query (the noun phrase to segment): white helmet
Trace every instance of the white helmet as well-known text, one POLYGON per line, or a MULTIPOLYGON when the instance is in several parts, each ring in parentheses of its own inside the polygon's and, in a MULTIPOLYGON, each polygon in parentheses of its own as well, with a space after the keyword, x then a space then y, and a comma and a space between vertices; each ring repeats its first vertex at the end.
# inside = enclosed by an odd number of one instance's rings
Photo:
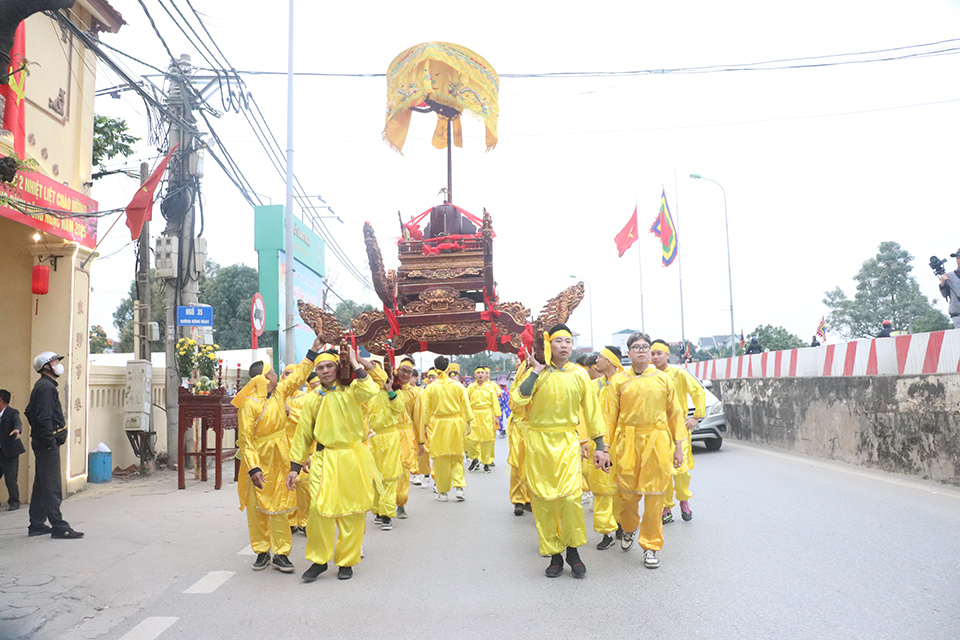
POLYGON ((46 364, 55 359, 61 359, 63 358, 56 353, 51 351, 45 351, 36 356, 33 361, 33 367, 38 374, 46 364))

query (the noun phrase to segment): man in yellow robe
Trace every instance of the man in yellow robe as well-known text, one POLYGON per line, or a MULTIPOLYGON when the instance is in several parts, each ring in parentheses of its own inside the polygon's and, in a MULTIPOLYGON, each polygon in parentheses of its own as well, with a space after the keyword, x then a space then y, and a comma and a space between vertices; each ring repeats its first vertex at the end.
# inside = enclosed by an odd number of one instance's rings
MULTIPOLYGON (((309 510, 309 492, 308 469, 303 469, 297 479, 296 488, 296 509, 290 513, 290 523, 292 532, 299 530, 305 534, 306 523, 309 510)), ((298 423, 302 404, 305 399, 306 394, 298 389, 286 402, 287 417, 286 428, 288 440, 292 443, 298 423)), ((285 379, 295 371, 295 365, 287 365, 281 375, 281 380, 285 379)), ((317 375, 312 370, 307 378, 308 392, 311 378, 315 380, 317 375)))
POLYGON ((327 564, 332 558, 339 568, 338 578, 344 580, 353 577, 353 566, 360 562, 366 512, 374 507, 375 484, 380 481, 371 449, 363 442, 364 426, 360 406, 378 393, 383 379, 378 383, 373 375, 375 367, 348 348, 349 362, 356 378, 344 387, 338 380, 339 355, 331 349, 318 355, 317 373, 321 386, 316 393, 309 394, 301 409, 301 416, 290 454, 290 471, 286 479, 287 489, 294 491, 297 477, 307 458, 311 457, 310 472, 311 507, 307 524, 306 558, 313 563, 301 577, 306 582, 313 582, 327 569, 327 564))
POLYGON ((422 485, 422 481, 415 475, 419 472, 418 463, 419 438, 415 424, 415 415, 417 400, 422 389, 411 383, 415 380, 414 360, 409 356, 404 356, 400 361, 396 371, 394 387, 403 406, 397 429, 401 435, 401 461, 404 471, 397 485, 397 517, 401 519, 407 518, 406 506, 411 484, 422 485))
POLYGON ((291 549, 290 514, 296 509, 296 495, 284 490, 284 477, 290 461, 290 443, 286 432, 287 418, 286 403, 305 381, 311 370, 321 344, 318 338, 302 362, 294 368, 290 374, 280 381, 267 360, 253 363, 249 369, 250 380, 231 402, 238 407, 238 425, 237 444, 241 462, 238 489, 241 510, 246 509, 251 548, 257 555, 252 569, 261 571, 271 563, 270 550, 274 553, 272 563, 278 570, 288 573, 295 570, 288 557, 291 549))
POLYGON ((393 378, 377 366, 377 377, 383 376, 384 381, 383 386, 376 395, 365 403, 364 407, 367 418, 367 426, 373 434, 369 440, 377 467, 382 481, 382 490, 378 489, 375 494, 374 512, 377 516, 373 523, 380 524, 381 530, 389 530, 393 529, 392 518, 397 517, 397 483, 404 474, 409 478, 401 463, 402 436, 397 428, 404 410, 403 402, 393 388, 393 378))
POLYGON ((467 393, 474 415, 474 420, 471 424, 470 434, 467 438, 468 456, 472 460, 468 470, 472 471, 482 464, 484 473, 490 473, 494 457, 495 440, 501 414, 500 401, 500 387, 489 381, 490 369, 486 367, 480 366, 475 369, 476 381, 467 387, 467 393))
POLYGON ((517 407, 529 407, 524 463, 538 533, 540 553, 552 557, 545 574, 549 578, 556 578, 563 572, 564 558, 560 553, 566 548, 566 560, 576 578, 582 578, 587 571, 576 548, 586 543, 586 529, 581 497, 582 493, 581 442, 578 427, 582 414, 587 437, 596 443, 595 464, 605 468, 609 466, 609 458, 603 446, 603 423, 599 414, 596 390, 585 371, 569 361, 573 349, 572 334, 565 324, 557 324, 544 335, 546 365, 536 361, 532 354, 527 359, 529 369, 512 396, 517 407))
POLYGON ((669 346, 664 340, 656 339, 651 346, 651 363, 659 370, 668 374, 674 384, 679 401, 686 410, 688 396, 693 400, 694 412, 692 416, 687 416, 685 420, 686 438, 683 443, 684 460, 682 465, 674 470, 664 496, 662 519, 663 525, 673 521, 672 509, 674 505, 674 492, 680 506, 682 519, 689 522, 692 518, 692 511, 689 506, 689 500, 692 496, 690 489, 690 472, 694 467, 691 443, 692 431, 706 414, 705 401, 706 395, 703 386, 684 368, 669 365, 669 346))
POLYGON ((421 395, 421 417, 426 443, 433 465, 438 501, 447 502, 449 490, 453 487, 457 501, 463 501, 465 484, 463 451, 464 439, 469 432, 473 414, 466 391, 462 384, 447 376, 446 371, 450 363, 444 355, 435 359, 435 369, 438 376, 437 380, 426 388, 421 395))
POLYGON ((524 467, 525 440, 527 427, 528 406, 520 407, 516 405, 513 399, 513 393, 525 375, 525 365, 522 361, 518 366, 514 381, 510 387, 509 405, 510 409, 510 417, 507 430, 509 451, 508 456, 508 464, 510 468, 510 499, 514 507, 514 516, 522 516, 527 511, 532 511, 529 492, 527 488, 524 467))
MULTIPOLYGON (((590 490, 594 495, 593 510, 593 526, 595 531, 602 534, 602 539, 597 545, 597 550, 605 550, 611 547, 614 541, 613 535, 617 530, 618 526, 615 509, 618 505, 616 485, 614 475, 608 471, 596 467, 592 462, 595 444, 589 440, 584 462, 584 470, 590 490)), ((592 359, 585 364, 593 371, 599 375, 593 381, 598 391, 598 398, 602 404, 603 395, 609 390, 612 378, 624 370, 620 363, 621 353, 618 347, 607 345, 595 358, 595 363, 592 359)))
MULTIPOLYGON (((416 431, 418 440, 418 471, 422 476, 421 488, 428 488, 430 484, 432 472, 431 458, 426 448, 427 435, 426 431, 426 427, 423 423, 421 401, 422 393, 417 393, 413 416, 414 422, 414 427, 416 431)), ((437 380, 437 373, 435 369, 431 369, 424 374, 425 378, 424 387, 420 388, 421 392, 437 380)))
POLYGON ((674 467, 679 468, 683 460, 682 440, 687 436, 684 421, 685 412, 680 404, 672 381, 669 376, 650 365, 650 337, 642 333, 634 333, 627 341, 631 367, 613 378, 609 390, 603 395, 602 408, 608 439, 612 444, 616 482, 621 502, 620 520, 623 530, 621 549, 630 550, 639 531, 639 544, 644 551, 644 565, 651 569, 659 567, 657 553, 663 546, 661 513, 664 494, 674 467), (639 515, 639 505, 641 498, 644 504, 642 521, 639 515))

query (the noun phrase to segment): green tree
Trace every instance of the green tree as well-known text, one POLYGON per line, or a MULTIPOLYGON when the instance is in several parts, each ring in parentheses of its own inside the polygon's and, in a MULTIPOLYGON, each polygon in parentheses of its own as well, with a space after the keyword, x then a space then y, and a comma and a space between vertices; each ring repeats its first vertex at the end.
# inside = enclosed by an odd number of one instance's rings
POLYGON ((250 308, 254 294, 259 290, 259 277, 257 269, 241 264, 222 267, 208 260, 205 276, 200 285, 199 302, 213 307, 214 321, 213 330, 215 343, 222 349, 245 349, 250 347, 251 341, 250 308))
POLYGON ((140 139, 127 133, 128 129, 126 121, 122 119, 112 118, 106 116, 94 115, 94 131, 92 165, 96 167, 102 165, 104 161, 109 160, 117 156, 128 157, 133 154, 132 145, 139 141, 140 139))
POLYGON ((360 304, 352 300, 348 299, 342 301, 337 304, 334 310, 334 314, 342 326, 348 329, 352 320, 365 311, 372 311, 376 310, 371 304, 360 304))
POLYGON ((930 316, 931 305, 920 292, 919 286, 912 272, 913 257, 895 241, 881 242, 876 256, 865 261, 854 278, 856 282, 856 293, 851 300, 839 287, 825 293, 824 303, 830 310, 827 320, 828 331, 849 339, 865 338, 875 335, 884 319, 890 319, 894 330, 909 330, 917 320, 930 316))
POLYGON ((759 326, 750 333, 751 336, 756 336, 761 346, 765 349, 773 351, 785 350, 804 347, 808 345, 798 337, 780 326, 775 327, 770 324, 759 326))
POLYGON ((490 352, 485 351, 467 356, 457 356, 452 358, 452 361, 460 365, 462 376, 473 376, 477 367, 482 366, 490 367, 491 371, 491 377, 495 379, 496 375, 506 373, 513 370, 512 361, 508 359, 496 360, 490 356, 490 352))
POLYGON ((949 330, 954 329, 953 325, 948 316, 934 306, 937 302, 935 299, 926 315, 921 316, 915 320, 911 329, 915 333, 949 330))
POLYGON ((113 342, 108 338, 104 329, 101 325, 96 325, 90 328, 89 351, 92 354, 96 354, 105 353, 108 348, 112 348, 113 342))

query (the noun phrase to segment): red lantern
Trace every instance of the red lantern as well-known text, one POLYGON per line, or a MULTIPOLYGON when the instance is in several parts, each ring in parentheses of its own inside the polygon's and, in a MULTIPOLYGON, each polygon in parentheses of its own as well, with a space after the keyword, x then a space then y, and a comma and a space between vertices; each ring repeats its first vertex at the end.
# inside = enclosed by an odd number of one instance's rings
POLYGON ((32 274, 32 285, 31 289, 33 294, 40 295, 44 295, 48 293, 49 287, 49 267, 42 265, 37 265, 33 267, 32 274))

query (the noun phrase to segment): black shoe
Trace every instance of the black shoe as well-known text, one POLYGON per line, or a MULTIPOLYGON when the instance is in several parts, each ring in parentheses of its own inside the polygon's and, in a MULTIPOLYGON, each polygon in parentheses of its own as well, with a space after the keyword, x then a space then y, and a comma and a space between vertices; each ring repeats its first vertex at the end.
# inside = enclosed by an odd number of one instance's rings
POLYGON ((286 555, 276 554, 273 558, 272 563, 275 568, 285 573, 292 573, 295 569, 294 565, 290 561, 286 555))
POLYGON ((608 534, 604 534, 602 539, 596 546, 597 550, 605 550, 611 547, 614 542, 614 538, 608 534))
POLYGON ((389 516, 382 516, 381 521, 381 530, 386 531, 392 530, 393 527, 392 520, 389 516))
POLYGON ((574 578, 582 578, 586 572, 586 568, 579 556, 578 551, 575 547, 567 547, 566 554, 566 561, 571 566, 571 570, 574 578))
POLYGON ((375 514, 375 519, 374 517, 373 524, 376 525, 380 525, 382 522, 382 516, 378 514, 375 514))
POLYGON ((7 511, 15 511, 19 509, 20 507, 20 503, 9 503, 7 511))
POLYGON ((79 539, 84 537, 84 533, 76 531, 71 528, 65 529, 54 529, 51 533, 51 537, 59 539, 79 539))
POLYGON ((46 525, 42 525, 38 528, 31 524, 28 528, 28 536, 31 537, 49 534, 53 532, 52 528, 46 525))
POLYGON ((563 557, 559 554, 551 555, 551 563, 545 571, 545 575, 549 578, 555 578, 561 575, 563 568, 563 557))
POLYGON ((468 469, 468 471, 473 471, 478 467, 479 463, 479 459, 472 459, 468 469))
POLYGON ((532 506, 530 502, 526 502, 528 503, 524 503, 523 507, 525 511, 530 512, 532 512, 532 506))
POLYGON ((302 574, 302 580, 305 582, 311 582, 316 580, 319 576, 321 574, 326 571, 328 567, 327 563, 320 564, 315 563, 302 574))
POLYGON ((353 571, 352 567, 348 566, 340 566, 338 572, 338 580, 347 580, 353 577, 353 571))
POLYGON ((292 526, 290 527, 291 531, 291 535, 292 534, 296 533, 297 529, 297 527, 296 526, 292 526))
POLYGON ((408 515, 405 509, 405 506, 397 506, 397 518, 401 519, 405 519, 409 516, 408 515))
POLYGON ((301 533, 306 536, 306 528, 304 527, 298 527, 295 529, 301 533))
POLYGON ((615 534, 615 539, 620 540, 622 540, 623 536, 623 530, 620 524, 619 523, 616 531, 615 534))
POLYGON ((496 467, 495 462, 492 462, 488 465, 491 467, 496 467))
POLYGON ((491 465, 490 465, 487 464, 483 465, 483 472, 486 473, 491 473, 491 465))
POLYGON ((524 509, 523 504, 519 503, 518 503, 514 505, 514 515, 517 516, 522 516, 524 513, 524 509))
POLYGON ((258 571, 262 570, 266 568, 270 562, 271 556, 269 552, 259 553, 253 565, 253 570, 258 571))

